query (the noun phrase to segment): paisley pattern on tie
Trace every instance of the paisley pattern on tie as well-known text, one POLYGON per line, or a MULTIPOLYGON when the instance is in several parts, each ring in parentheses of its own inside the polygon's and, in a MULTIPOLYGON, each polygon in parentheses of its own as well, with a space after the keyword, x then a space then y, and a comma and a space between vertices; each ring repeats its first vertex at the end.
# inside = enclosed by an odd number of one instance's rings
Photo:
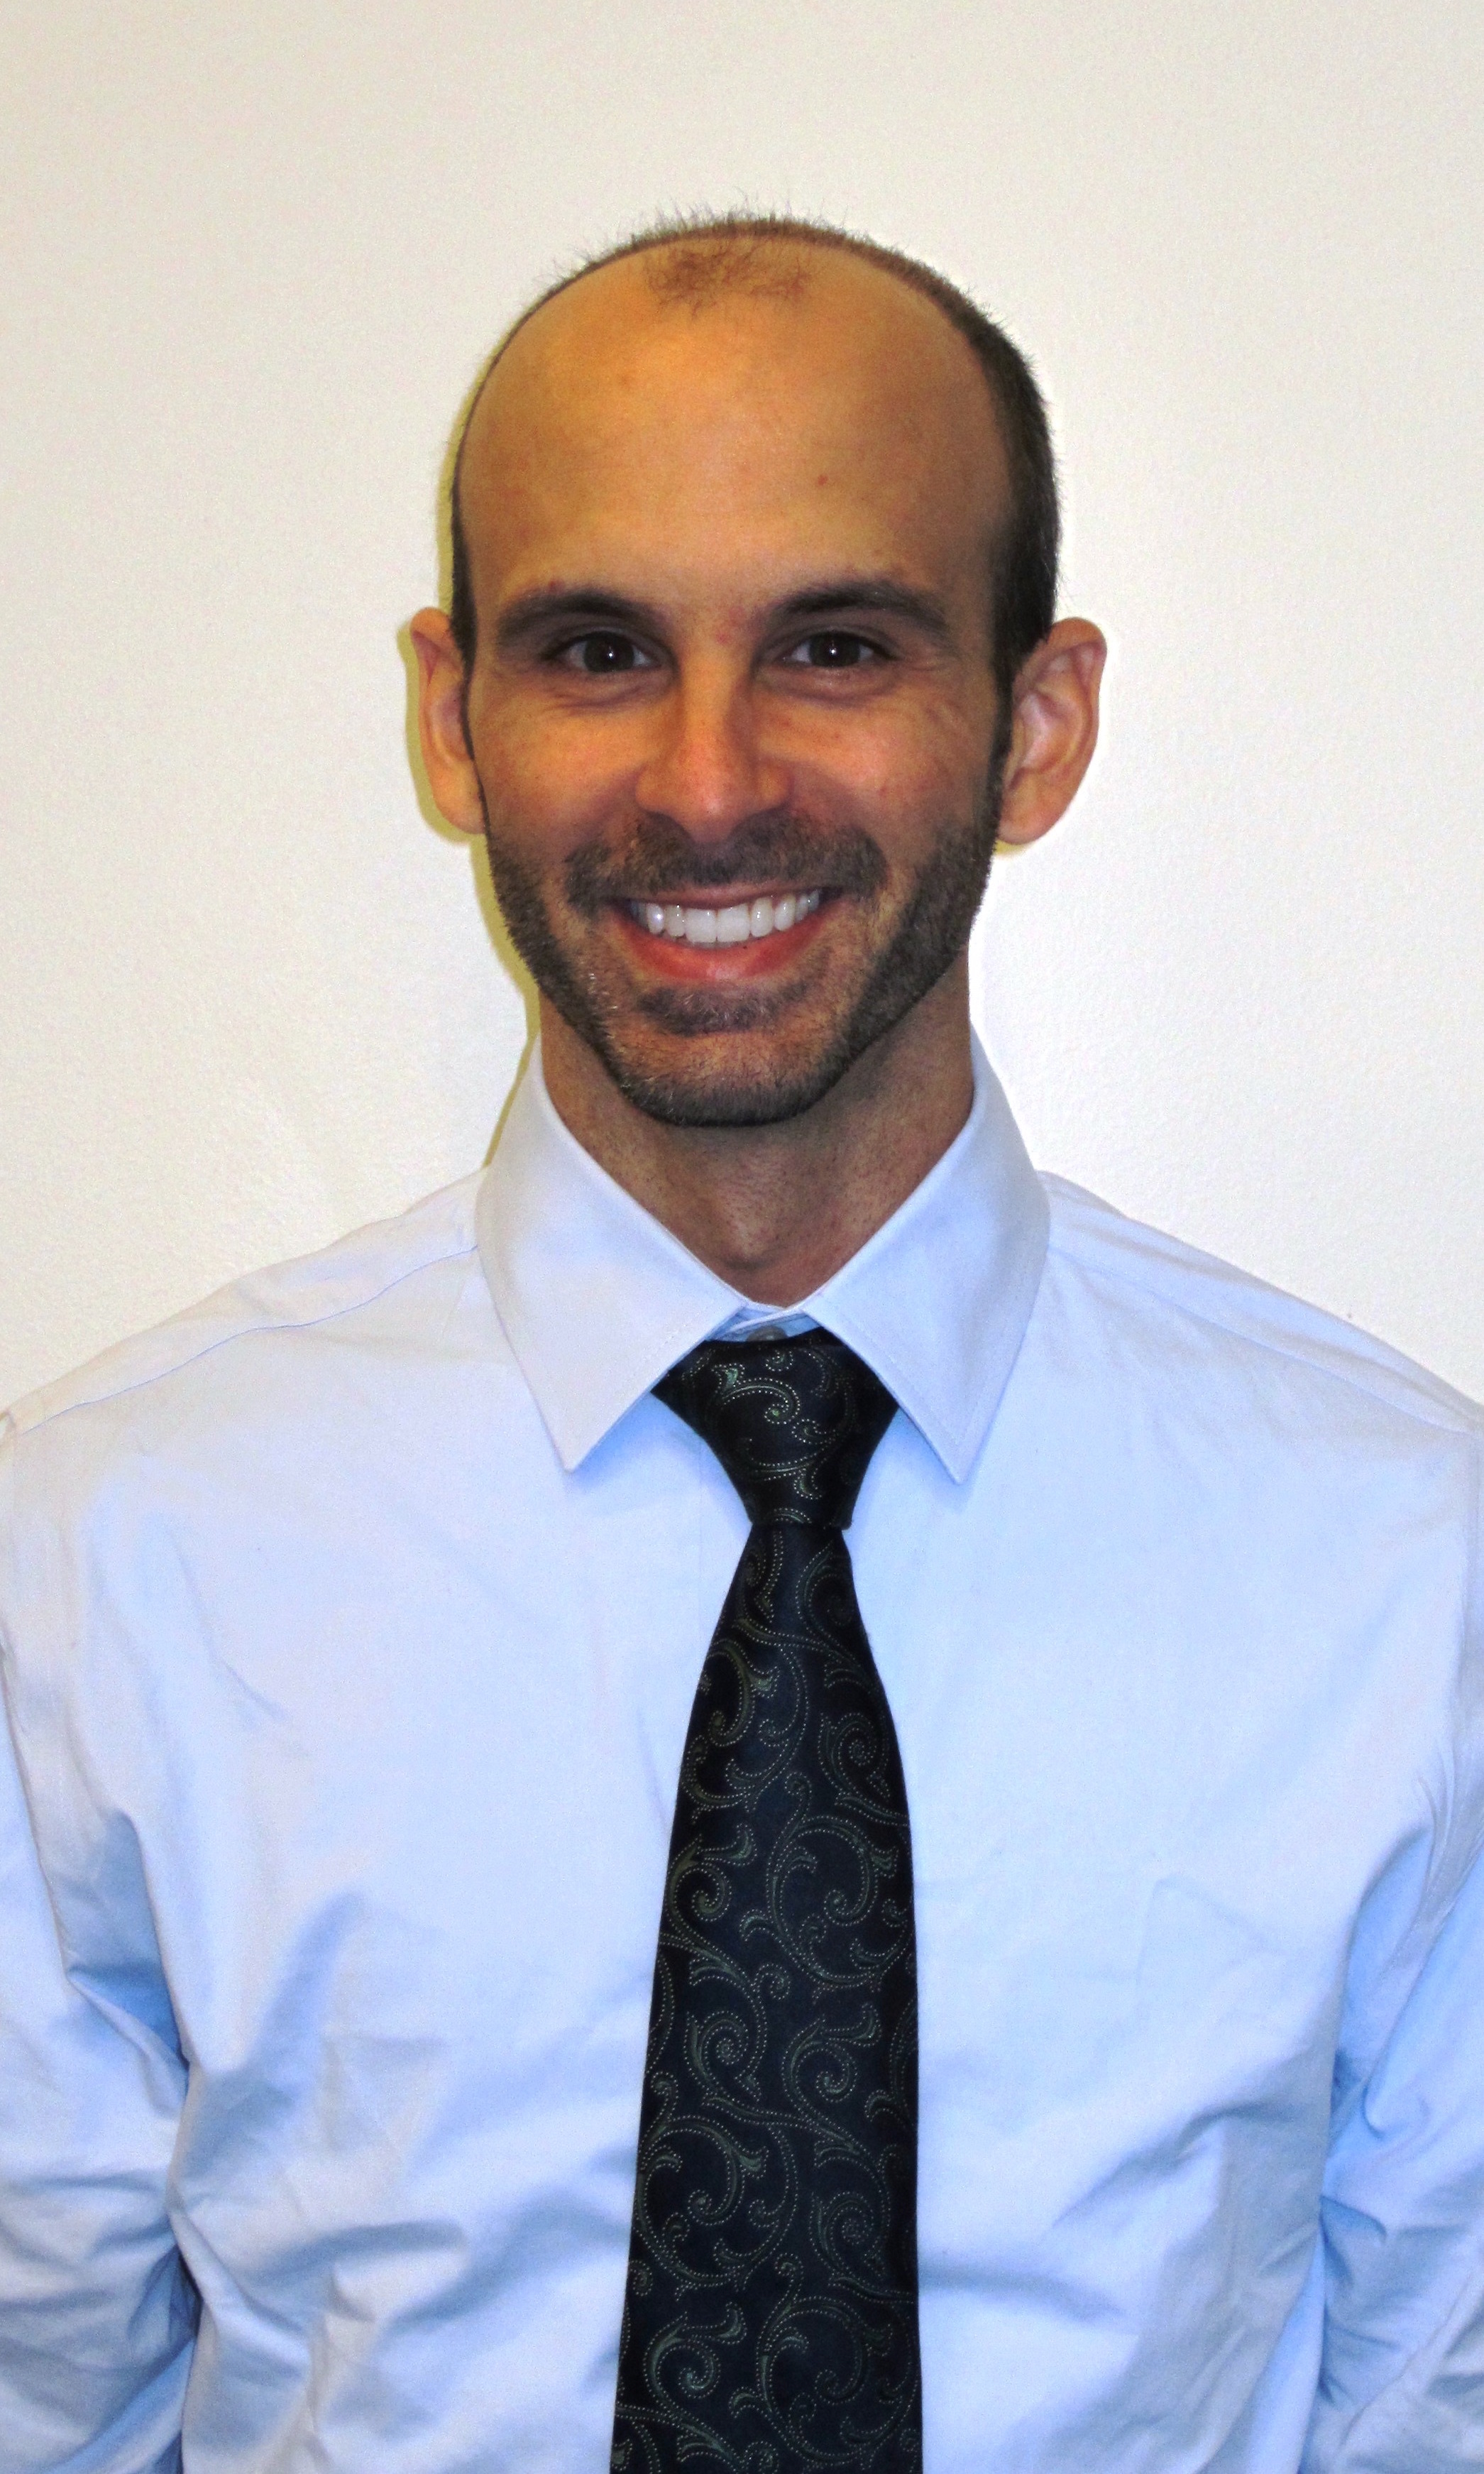
POLYGON ((655 1389, 716 1450, 754 1524, 703 1668, 682 1768, 656 1965, 612 2452, 613 2474, 916 2474, 922 2463, 916 2241, 917 2050, 912 1876, 906 1798, 895 1731, 861 1620, 844 1535, 869 1461, 895 1411, 890 1394, 842 1342, 819 1330, 795 1340, 703 1344, 655 1389))

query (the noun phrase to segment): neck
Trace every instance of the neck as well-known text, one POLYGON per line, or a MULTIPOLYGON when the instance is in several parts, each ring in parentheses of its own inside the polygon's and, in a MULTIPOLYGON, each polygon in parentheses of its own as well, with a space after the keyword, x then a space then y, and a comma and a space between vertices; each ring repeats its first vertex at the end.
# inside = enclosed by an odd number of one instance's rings
POLYGON ((543 1059, 548 1093, 567 1128, 605 1170, 706 1265, 746 1297, 784 1308, 809 1295, 857 1251, 917 1186, 963 1128, 973 1098, 966 958, 962 958, 896 1028, 875 1043, 815 1106, 784 1124, 742 1128, 676 1128, 653 1121, 623 1097, 593 1052, 543 1000, 541 1010, 543 1059))

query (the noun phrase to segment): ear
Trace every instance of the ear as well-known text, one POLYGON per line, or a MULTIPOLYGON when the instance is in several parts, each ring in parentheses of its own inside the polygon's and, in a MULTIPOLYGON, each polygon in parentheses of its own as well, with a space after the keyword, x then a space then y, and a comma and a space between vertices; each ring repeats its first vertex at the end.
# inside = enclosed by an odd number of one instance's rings
POLYGON ((441 813, 450 825, 472 836, 484 831, 484 809, 478 777, 470 755, 465 720, 466 669, 445 613, 429 607, 417 613, 408 625, 419 670, 419 714, 420 744, 429 786, 441 813))
POLYGON ((1100 631, 1087 619, 1067 618, 1058 622, 1023 665, 1015 683, 1012 745, 1006 768, 998 838, 1003 843, 1021 845, 1035 841, 1050 830, 1068 807, 1088 769, 1097 740, 1099 689, 1108 647, 1100 631))

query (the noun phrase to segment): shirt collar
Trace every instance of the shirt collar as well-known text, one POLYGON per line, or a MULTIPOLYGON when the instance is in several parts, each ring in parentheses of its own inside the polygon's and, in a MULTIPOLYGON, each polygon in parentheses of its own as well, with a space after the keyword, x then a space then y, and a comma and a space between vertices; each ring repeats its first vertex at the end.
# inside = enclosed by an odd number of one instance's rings
MULTIPOLYGON (((475 1206, 480 1256, 498 1315, 563 1466, 570 1471, 675 1362, 751 1301, 707 1269, 598 1166, 561 1122, 545 1089, 538 1042, 515 1093, 475 1206)), ((958 1137, 917 1188, 857 1253, 796 1309, 845 1340, 874 1370, 956 1481, 966 1476, 988 1431, 1027 1324, 1047 1249, 1047 1203, 997 1080, 975 1039, 973 1106, 958 1137)))

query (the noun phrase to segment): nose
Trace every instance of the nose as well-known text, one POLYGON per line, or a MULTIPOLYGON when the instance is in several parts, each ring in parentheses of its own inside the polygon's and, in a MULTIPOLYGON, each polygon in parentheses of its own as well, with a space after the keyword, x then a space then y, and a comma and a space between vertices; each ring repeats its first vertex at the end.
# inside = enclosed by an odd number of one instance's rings
POLYGON ((670 819, 699 844, 721 843, 749 820, 785 805, 790 791, 787 768, 759 743, 756 719, 745 678, 719 663, 683 672, 657 716, 657 734, 634 785, 635 797, 644 812, 670 819))

